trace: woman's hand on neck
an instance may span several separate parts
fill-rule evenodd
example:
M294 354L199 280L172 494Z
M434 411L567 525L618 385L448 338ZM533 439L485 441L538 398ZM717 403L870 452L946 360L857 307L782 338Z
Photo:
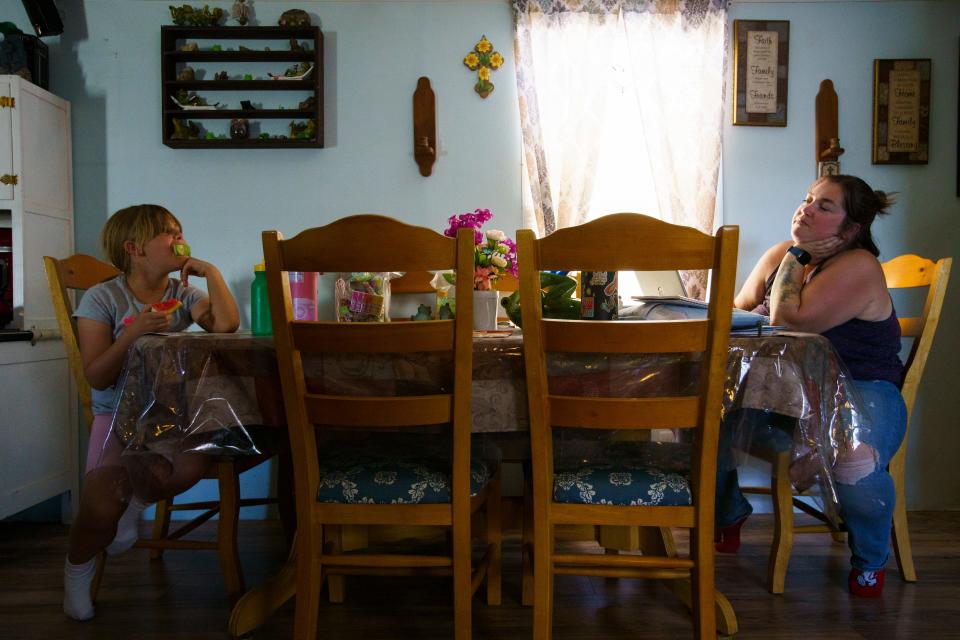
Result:
M848 248L848 241L840 236L831 236L826 238L801 242L794 241L795 246L808 252L811 256L811 265L819 265L827 259Z

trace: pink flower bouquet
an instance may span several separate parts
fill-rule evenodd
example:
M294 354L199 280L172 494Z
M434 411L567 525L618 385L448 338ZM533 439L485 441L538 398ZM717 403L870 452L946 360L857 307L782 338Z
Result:
M503 231L492 229L482 232L481 227L493 217L488 209L477 209L472 213L465 213L452 216L448 219L449 227L443 234L449 237L456 237L459 228L470 228L474 230L475 242L475 255L474 290L492 290L498 279L506 273L516 276L518 272L515 242L507 237Z

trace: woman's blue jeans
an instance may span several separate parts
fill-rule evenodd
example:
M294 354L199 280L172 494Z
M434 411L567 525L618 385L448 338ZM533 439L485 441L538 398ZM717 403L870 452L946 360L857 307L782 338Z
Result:
M906 410L899 389L887 380L855 380L854 385L859 393L866 416L861 440L875 451L874 464L864 472L862 465L845 467L841 461L834 471L841 517L847 527L852 566L865 571L882 569L888 560L890 532L895 499L893 480L887 470L888 463L900 446L906 429ZM796 420L759 410L743 409L728 415L721 426L718 451L716 508L716 524L717 528L731 525L752 513L752 506L741 493L733 451L734 425L736 420L742 420L742 426L750 430L746 440L753 444L779 451L789 450L793 446L792 427Z

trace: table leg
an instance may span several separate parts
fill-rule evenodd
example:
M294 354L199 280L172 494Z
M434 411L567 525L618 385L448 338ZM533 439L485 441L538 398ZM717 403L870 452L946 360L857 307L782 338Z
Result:
M235 638L249 634L266 621L274 612L296 594L296 544L294 539L287 561L277 574L263 583L246 592L237 602L232 611L228 625L228 633Z

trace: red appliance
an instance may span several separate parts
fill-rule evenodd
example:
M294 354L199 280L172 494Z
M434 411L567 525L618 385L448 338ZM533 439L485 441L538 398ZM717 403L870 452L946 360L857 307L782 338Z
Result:
M13 263L12 240L12 228L0 228L0 328L5 327L13 318Z

